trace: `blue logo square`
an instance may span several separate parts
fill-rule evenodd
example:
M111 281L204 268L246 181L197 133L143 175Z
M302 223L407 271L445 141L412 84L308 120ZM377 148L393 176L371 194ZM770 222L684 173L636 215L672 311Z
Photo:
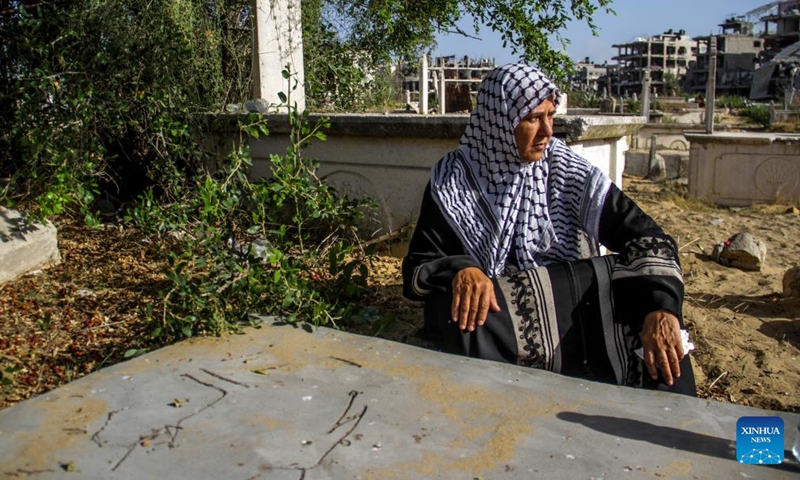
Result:
M784 459L784 422L782 418L774 416L763 416L761 417L742 417L738 419L736 428L737 432L736 439L737 460L742 464L765 465L773 465L782 463Z

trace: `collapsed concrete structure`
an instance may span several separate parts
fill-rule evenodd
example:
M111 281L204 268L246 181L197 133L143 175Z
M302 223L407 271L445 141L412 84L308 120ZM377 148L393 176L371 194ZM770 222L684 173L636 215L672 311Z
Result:
M745 96L749 94L759 56L764 49L764 40L755 34L753 23L747 22L740 18L733 17L718 25L722 30L722 34L716 36L717 50L716 93L721 94L740 95ZM687 72L683 84L683 89L689 93L704 93L709 80L710 62L710 54L709 47L711 40L711 35L695 37L697 57L696 63Z
M794 103L794 93L800 85L800 79L797 74L800 69L800 0L789 0L774 2L763 7L765 15L759 19L764 23L762 36L764 40L764 49L759 56L760 68L755 72L749 96L753 100L782 100L786 109Z
M570 86L572 91L599 92L605 86L599 82L601 78L606 78L609 66L607 62L601 64L597 64L591 61L589 57L585 57L584 60L577 62L575 66L576 70L575 74L570 77Z
M763 36L765 43L765 51L761 58L762 61L770 61L772 57L785 48L799 41L800 41L800 0L786 0L771 3L764 6L766 14L759 19L763 22Z
M800 1L796 0L775 2L767 14L760 19L764 22L764 35L765 49L759 57L762 64L755 74L749 96L754 100L782 100L786 109L794 103L794 94L800 85L800 79L797 74L800 70Z
M679 78L687 72L690 65L696 58L695 44L686 34L684 30L675 31L669 30L663 34L644 38L637 38L633 42L611 45L618 50L618 55L612 58L618 63L616 91L612 92L618 96L626 96L634 93L642 95L642 85L649 71L651 86L654 92L661 94L665 92L667 73Z
M749 95L751 100L768 100L779 99L783 101L785 109L794 104L795 93L800 87L800 41L785 48L755 72Z

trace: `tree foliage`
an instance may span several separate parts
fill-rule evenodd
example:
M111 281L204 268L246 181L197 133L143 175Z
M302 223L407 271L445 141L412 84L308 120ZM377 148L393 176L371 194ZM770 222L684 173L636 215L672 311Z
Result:
M216 334L238 328L253 312L281 315L288 319L331 325L358 308L355 300L366 284L368 255L359 246L357 226L369 204L343 198L316 176L316 163L300 154L311 139L324 140L325 121L313 125L305 113L289 108L291 139L287 153L270 157L271 178L251 181L248 139L269 133L265 121L257 115L238 125L222 149L206 149L208 136L226 134L208 113L221 111L227 103L240 103L250 97L251 31L248 0L150 0L82 1L4 4L0 17L0 78L9 88L0 91L0 179L0 203L25 202L40 218L80 211L91 225L103 220L121 228L134 228L148 235L148 252L164 264L164 281L157 286L163 303L157 308L143 307L142 315L158 343L201 333ZM113 207L107 216L98 215L100 199ZM3 365L0 387L13 373ZM296 87L296 79L286 70L283 77ZM281 97L291 106L291 92L282 92Z
M316 9L324 24L333 28L341 41L354 51L368 52L376 59L384 60L392 56L413 58L434 44L437 33L454 32L465 34L479 33L482 25L500 33L504 44L526 60L534 63L554 77L563 78L573 63L562 49L570 40L563 35L571 20L586 22L595 33L596 27L593 18L598 11L613 12L610 8L611 0L437 0L422 2L410 2L402 0L323 0L322 5ZM473 19L474 32L462 31L458 25L462 19ZM551 45L551 38L555 38L559 45Z
M573 63L562 50L570 41L563 35L571 20L586 22L595 32L594 15L599 11L611 12L611 0L471 0L440 0L411 2L403 0L303 0L302 4L307 96L311 107L352 111L367 108L373 104L386 102L392 92L386 88L388 76L379 68L399 60L414 64L421 55L435 45L436 35L443 33L454 33L472 37L486 27L501 33L504 47L509 47L523 59L537 65L554 78L564 79L571 70ZM472 18L473 29L461 30L460 24Z
M680 80L677 75L673 72L665 72L663 76L664 87L664 91L666 95L671 96L680 96L683 92L681 85Z
M141 185L156 184L169 191L170 176L183 167L202 161L203 153L196 143L204 128L203 112L219 111L227 102L244 100L249 96L250 32L239 20L249 1L153 0L145 4L137 0L82 0L71 2L5 2L0 33L0 83L9 87L0 90L0 177L16 177L16 190L0 192L7 201L22 195L35 197L43 214L58 214L77 204L86 209L100 192L124 201L141 191ZM243 44L248 46L243 57L238 51Z

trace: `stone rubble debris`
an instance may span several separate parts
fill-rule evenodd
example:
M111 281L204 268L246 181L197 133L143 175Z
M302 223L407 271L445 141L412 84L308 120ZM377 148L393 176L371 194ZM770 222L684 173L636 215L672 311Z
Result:
M800 297L800 265L795 265L785 272L782 283L783 289L783 297Z
M734 235L724 242L715 245L711 256L713 260L722 265L749 271L760 271L766 257L766 246L764 242L747 232L743 231Z

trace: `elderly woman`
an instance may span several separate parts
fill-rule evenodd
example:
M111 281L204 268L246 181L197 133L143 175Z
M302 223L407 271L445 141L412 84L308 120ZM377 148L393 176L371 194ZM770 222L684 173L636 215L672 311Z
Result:
M560 92L538 69L521 63L496 68L482 82L474 110L458 147L435 164L424 194L419 219L403 264L404 295L425 302L425 330L448 352L546 369L554 372L616 384L661 389L692 395L696 392L689 358L684 356L681 313L683 286L675 242L606 176L553 135L553 119ZM618 254L599 257L599 244Z

